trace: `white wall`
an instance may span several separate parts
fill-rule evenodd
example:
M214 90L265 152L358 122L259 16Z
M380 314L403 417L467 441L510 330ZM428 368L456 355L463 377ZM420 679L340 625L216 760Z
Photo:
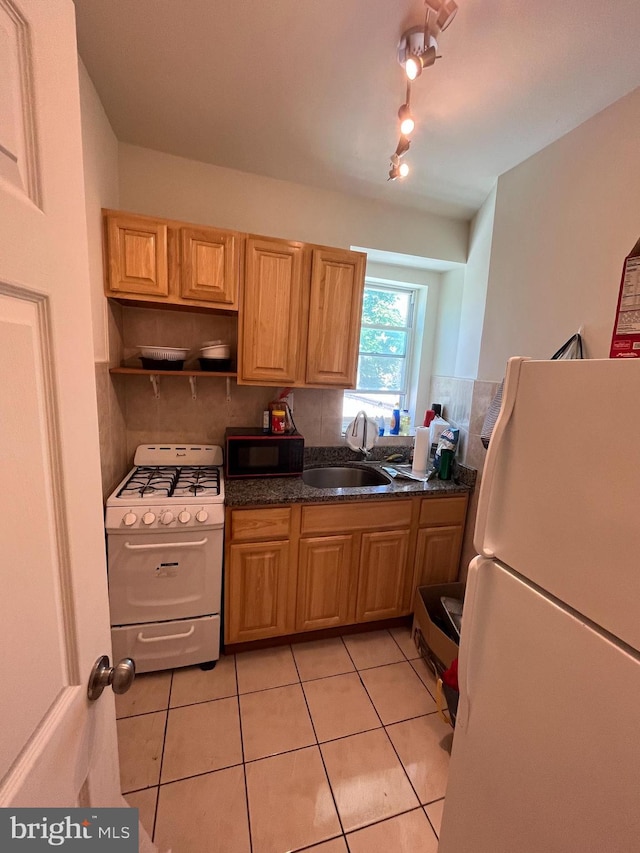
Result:
M459 338L453 376L464 378L477 378L479 363L490 269L490 260L494 223L496 196L496 188L493 189L471 223L468 260L464 274L464 288L460 309Z
M582 324L589 357L608 357L623 261L640 235L640 89L634 91L498 179L489 281L478 377L491 380L502 378L507 358L515 354L547 359Z
M469 223L387 204L206 164L122 143L119 147L120 203L121 209L283 238L343 247L354 245L457 262L466 262Z
M437 311L433 357L433 375L448 376L455 376L455 367L459 345L460 320L465 282L465 272L462 268L447 272L442 275L442 283Z
M85 187L92 319L94 338L94 355L96 361L108 361L107 305L103 292L103 271L101 207L119 207L118 181L118 143L95 89L82 60L78 56L81 111L83 156Z

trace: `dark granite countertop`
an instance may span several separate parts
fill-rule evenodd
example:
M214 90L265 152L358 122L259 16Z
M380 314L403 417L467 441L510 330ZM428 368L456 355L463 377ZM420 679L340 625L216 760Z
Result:
M375 500L412 497L416 495L439 496L470 492L475 485L476 471L461 464L455 464L454 479L443 481L434 476L425 482L396 478L389 485L348 488L316 488L305 484L301 476L225 480L225 505L232 507L242 507L289 503L311 503L345 501L368 499ZM325 466L344 465L367 468L379 466L388 456L398 454L399 447L374 447L372 461L362 462L356 453L345 447L317 448L305 448L305 468ZM405 456L392 464L406 463L409 459Z

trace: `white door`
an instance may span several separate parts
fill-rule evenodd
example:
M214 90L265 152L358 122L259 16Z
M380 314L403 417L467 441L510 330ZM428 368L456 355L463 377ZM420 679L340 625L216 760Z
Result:
M459 668L460 696L438 853L629 853L640 848L640 739L638 735L638 709L640 705L640 659L633 653L495 563L478 557L471 563L464 609Z
M0 609L0 806L120 805L113 693L109 688L94 704L87 701L87 682L94 660L110 651L89 292L74 8L70 0L0 0L0 571L2 598Z

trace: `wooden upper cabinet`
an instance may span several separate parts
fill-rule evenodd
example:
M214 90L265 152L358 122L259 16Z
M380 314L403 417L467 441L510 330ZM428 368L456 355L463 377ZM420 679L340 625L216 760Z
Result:
M309 329L306 365L306 384L355 388L357 367L359 334L360 330L366 256L362 253L333 249L313 249L309 307Z
M128 214L107 214L105 221L107 242L106 261L106 286L108 295L142 295L161 299L168 296L167 224L160 221Z
M182 227L180 231L180 296L184 299L215 303L230 309L238 307L238 297L240 268L239 235L233 232L207 228L192 228Z
M245 235L237 232L198 226L187 223L104 209L105 263L105 292L106 296L127 302L209 308L228 311L237 311L239 302L241 258Z
M304 283L306 267L303 244L272 239L249 237L246 244L244 292L239 348L239 379L256 383L282 385L298 384L301 377L300 354L302 339L302 325L306 304Z
M239 382L318 387L355 387L366 255L360 253L255 237L247 239L244 298L241 315Z

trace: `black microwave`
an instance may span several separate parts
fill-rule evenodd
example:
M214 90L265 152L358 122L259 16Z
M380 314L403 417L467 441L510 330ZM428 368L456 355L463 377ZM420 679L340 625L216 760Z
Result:
M297 432L285 434L270 434L261 432L258 428L227 428L225 432L225 476L230 479L239 478L297 476L302 473L304 460L304 438Z

